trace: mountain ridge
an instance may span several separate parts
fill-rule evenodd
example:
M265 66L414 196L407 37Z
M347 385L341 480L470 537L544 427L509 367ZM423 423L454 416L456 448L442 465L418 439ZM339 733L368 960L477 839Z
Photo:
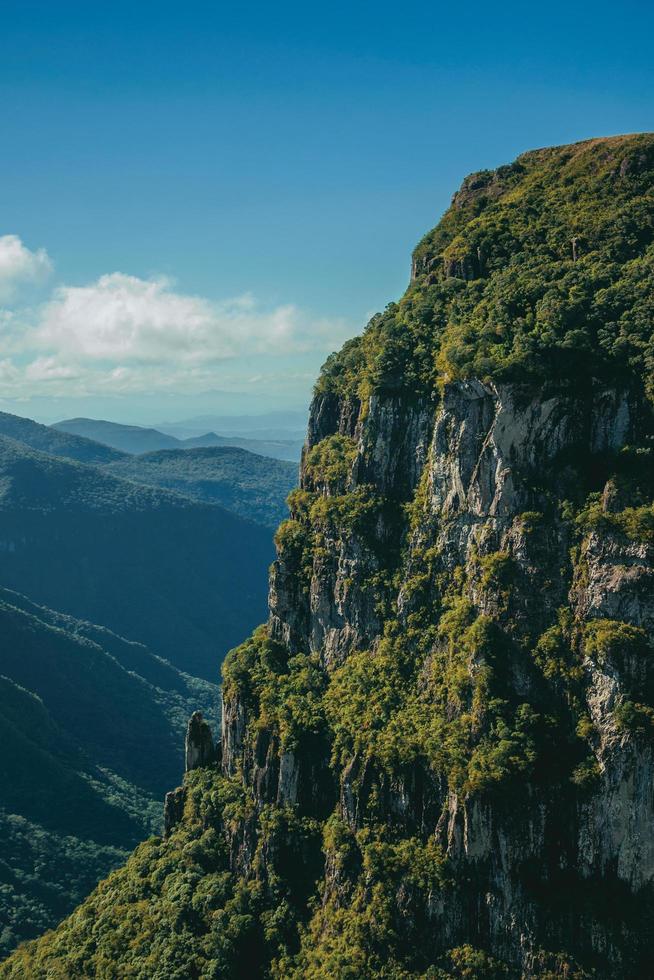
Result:
M288 461L270 459L234 446L206 447L160 450L135 456L130 456L105 465L105 469L114 475L178 492L197 500L219 505L242 517L274 529L287 513L286 498L297 482L297 464Z
M267 530L218 506L192 500L172 491L136 484L109 474L104 469L45 454L0 435L0 548L4 556L0 568L0 585L25 594L34 601L79 618L85 618L145 643L156 653L191 673L212 679L217 657L236 641L244 617L254 624L263 609L265 574L272 548Z
M113 449L78 435L60 432L52 428L22 417L0 412L0 435L12 438L29 446L34 449L47 452L51 455L67 458L91 464L102 464L120 459L122 454Z
M265 456L293 461L298 458L300 445L296 441L281 439L277 440L249 438L242 438L236 435L222 436L212 432L181 438L155 429L85 418L76 418L55 423L50 427L54 430L88 438L127 453L138 454L166 449L175 449L196 448L204 446L232 446Z

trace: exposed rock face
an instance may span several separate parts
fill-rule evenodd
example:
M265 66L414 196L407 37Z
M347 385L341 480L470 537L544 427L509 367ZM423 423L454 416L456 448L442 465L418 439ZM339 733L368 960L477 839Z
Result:
M568 635L580 658L580 685L588 717L589 784L578 791L567 776L564 787L527 783L507 796L453 792L438 773L417 765L390 779L357 753L343 767L338 785L328 778L329 746L316 746L310 763L303 751L281 752L274 732L259 732L254 752L248 747L248 714L239 698L226 700L223 710L223 771L242 772L258 801L300 805L303 812L317 814L318 806L307 787L322 771L324 798L336 800L344 823L355 832L365 826L373 796L390 826L439 839L460 884L426 911L434 944L445 947L467 942L483 947L531 977L556 966L547 949L569 949L604 976L635 975L624 945L635 920L603 919L597 905L626 889L625 910L638 901L649 908L654 880L654 773L651 743L616 724L615 709L651 683L650 669L626 657L602 661L582 649L586 622L611 620L651 633L654 625L654 571L652 546L606 528L589 531L574 554L575 528L561 512L564 500L582 501L590 486L583 486L581 473L598 473L637 433L644 409L631 392L599 387L589 394L467 381L448 385L440 403L374 395L365 406L327 394L313 402L301 487L328 500L334 491L306 472L309 450L337 434L353 440L356 448L342 494L362 492L385 502L362 529L294 516L321 545L313 549L308 580L301 585L297 564L282 550L271 574L269 635L294 651L315 651L328 675L360 649L376 650L391 608L407 625L416 607L414 576L422 576L421 602L439 622L444 588L458 574L466 601L511 639L506 696L543 705L542 710L567 712L561 681L547 682L534 667L532 652L540 636L556 629L563 608L569 616ZM326 853L324 902L349 893L330 853ZM409 502L418 514L411 527L397 516ZM511 569L510 588L493 571L492 562Z
M421 478L425 480L427 504L421 516L421 528L414 534L406 563L408 570L425 543L438 548L443 566L450 570L468 561L473 549L485 554L506 549L532 577L539 574L539 567L530 567L519 516L540 506L547 481L561 498L578 493L576 457L614 452L628 442L638 410L626 392L599 390L593 399L567 394L528 393L519 387L471 381L448 385L441 405L374 396L355 419L351 402L339 411L331 396L317 398L312 410L307 449L335 433L352 435L357 449L348 490L370 486L387 501L402 504L411 500ZM360 590L359 586L382 571L394 547L397 561L405 540L387 525L389 515L381 514L372 534L344 536L324 528L324 546L313 561L310 589L305 595L299 594L297 570L281 555L272 569L270 599L272 635L299 651L308 646L321 654L326 663L342 663L349 650L374 645L382 630L383 619L379 614L379 588ZM557 548L563 561L570 542L561 530L546 542L546 548ZM540 600L560 605L561 593L556 591ZM378 559L375 546L386 545L383 562ZM401 608L407 603L401 589L397 598ZM531 607L533 597L524 597Z
M175 827L180 823L183 818L186 791L184 787L177 787L176 789L166 793L164 804L164 836L168 837Z
M344 536L338 527L325 526L319 529L325 544L314 556L310 585L304 592L299 587L298 569L281 554L272 567L269 599L271 635L295 650L310 649L319 653L326 663L335 665L343 662L350 650L373 645L383 628L379 589L368 588L369 581L388 572L387 553L400 545L393 521L394 514L414 492L426 460L433 421L433 407L423 400L371 395L364 412L358 400L346 399L339 405L331 394L316 398L311 412L304 460L312 448L333 435L347 436L356 443L356 456L344 492L365 487L387 503L388 514L380 509L374 528ZM320 483L315 487L303 464L300 483L304 489L322 491ZM384 596L390 601L390 591Z
M197 711L192 714L188 725L185 743L185 767L187 772L196 768L208 765L215 759L215 753L212 735L210 727L204 720L201 712Z
M194 711L189 720L185 740L185 771L189 772L197 768L209 765L216 760L216 752L210 727L200 711ZM183 785L165 794L164 804L164 836L168 837L183 818L186 795L186 789Z
M584 542L581 558L587 572L587 581L577 594L578 614L584 618L606 618L630 622L654 633L654 550L650 544L625 540L621 535L591 533Z

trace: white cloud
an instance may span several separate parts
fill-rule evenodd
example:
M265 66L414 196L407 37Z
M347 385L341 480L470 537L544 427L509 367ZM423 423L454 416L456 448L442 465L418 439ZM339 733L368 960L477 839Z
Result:
M324 349L330 338L343 332L343 323L309 320L295 305L284 305L268 310L261 309L252 296L246 295L216 303L201 297L176 292L165 278L146 280L120 273L103 276L90 285L81 287L61 286L44 309L33 340L39 346L79 360L99 361L112 360L130 364L163 363L206 364L249 353L280 353Z
M42 283L48 277L52 270L52 263L46 251L42 248L33 253L25 246L17 235L8 234L0 237L0 300L7 301L12 298L18 285L22 283L30 283L35 284Z
M72 366L61 363L57 358L53 356L47 357L38 357L26 365L24 371L24 377L29 382L45 382L75 379L78 375L78 371Z
M273 387L311 383L300 378L312 378L326 353L339 347L355 330L344 321L313 318L291 303L266 309L250 294L218 302L177 291L166 278L143 279L115 271L85 286L58 285L48 302L35 309L15 310L3 317L0 310L0 342L12 359L0 363L0 377L5 391L15 394L83 395L161 392L194 392L216 386Z

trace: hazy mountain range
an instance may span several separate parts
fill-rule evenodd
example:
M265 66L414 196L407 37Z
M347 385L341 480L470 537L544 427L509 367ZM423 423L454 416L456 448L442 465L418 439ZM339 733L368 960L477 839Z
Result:
M262 439L303 441L306 433L307 421L307 409L299 411L279 411L256 415L201 415L175 422L164 422L154 426L161 431L174 435L181 439L200 435L208 431L214 431L227 436L236 436L255 439Z
M217 714L217 664L243 633L264 618L267 571L272 555L272 529L284 514L286 494L296 482L297 465L231 447L173 448L137 456L83 436L0 412L0 785L0 954L57 922L141 839L161 829L163 795L182 767L183 735L189 715L198 708L211 718ZM148 430L125 426L126 436L147 441Z
M154 487L146 487L115 477L103 469L52 456L5 437L0 437L0 584L27 594L37 601L73 615L91 619L150 646L158 654L196 674L215 679L217 662L238 639L244 620L254 625L264 616L267 567L273 555L270 531L214 505L209 505Z
M274 530L287 513L286 496L297 483L298 468L296 463L263 457L236 447L205 447L194 449L176 449L125 456L109 462L104 469L115 475L142 483L177 491L197 500L219 504L232 512L260 523Z
M275 430L264 430L264 434L253 437L241 435L219 435L212 431L205 431L179 438L169 432L163 432L156 429L85 418L77 418L54 423L52 429L87 438L122 451L135 454L165 449L184 449L213 446L242 448L257 454L273 458L294 461L299 461L302 444L302 435L296 435L291 438L281 438L274 436Z

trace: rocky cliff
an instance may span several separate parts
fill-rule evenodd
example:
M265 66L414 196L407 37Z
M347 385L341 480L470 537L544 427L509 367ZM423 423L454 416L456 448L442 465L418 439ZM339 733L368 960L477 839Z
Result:
M244 779L258 803L290 804L322 820L331 808L352 853L342 869L339 846L326 849L320 908L312 923L312 941L326 942L340 909L351 911L353 896L374 895L374 876L365 864L371 832L389 848L408 840L438 846L448 878L418 895L411 887L412 861L393 887L392 929L409 932L426 968L432 953L471 946L491 953L512 974L539 975L641 976L651 955L654 808L651 641L654 594L651 532L626 534L610 505L619 458L652 433L649 412L636 394L597 384L581 393L468 380L447 385L438 404L411 403L390 394L357 407L320 395L312 406L300 491L292 500L292 521L281 529L279 557L271 572L269 636L292 654L305 650L326 684L329 738L309 752L297 737L284 746L280 716L261 730L262 708L238 685L225 688L223 770ZM328 457L343 464L339 486L319 478ZM298 975L319 975L318 957L306 948ZM255 832L241 870L246 874L260 841ZM321 779L317 770L330 774L317 800L310 797ZM602 491L599 504L581 507L593 489Z
M170 805L169 837L145 845L72 921L6 967L6 977L27 966L35 977L70 961L71 946L87 941L81 964L103 977L99 951L130 947L119 959L135 976L399 978L500 977L633 978L651 976L654 902L653 424L647 367L652 346L654 138L632 136L527 154L510 167L468 178L442 222L416 249L409 292L325 365L311 409L299 489L290 496L290 518L280 526L270 581L269 618L224 664L221 760L194 768Z

